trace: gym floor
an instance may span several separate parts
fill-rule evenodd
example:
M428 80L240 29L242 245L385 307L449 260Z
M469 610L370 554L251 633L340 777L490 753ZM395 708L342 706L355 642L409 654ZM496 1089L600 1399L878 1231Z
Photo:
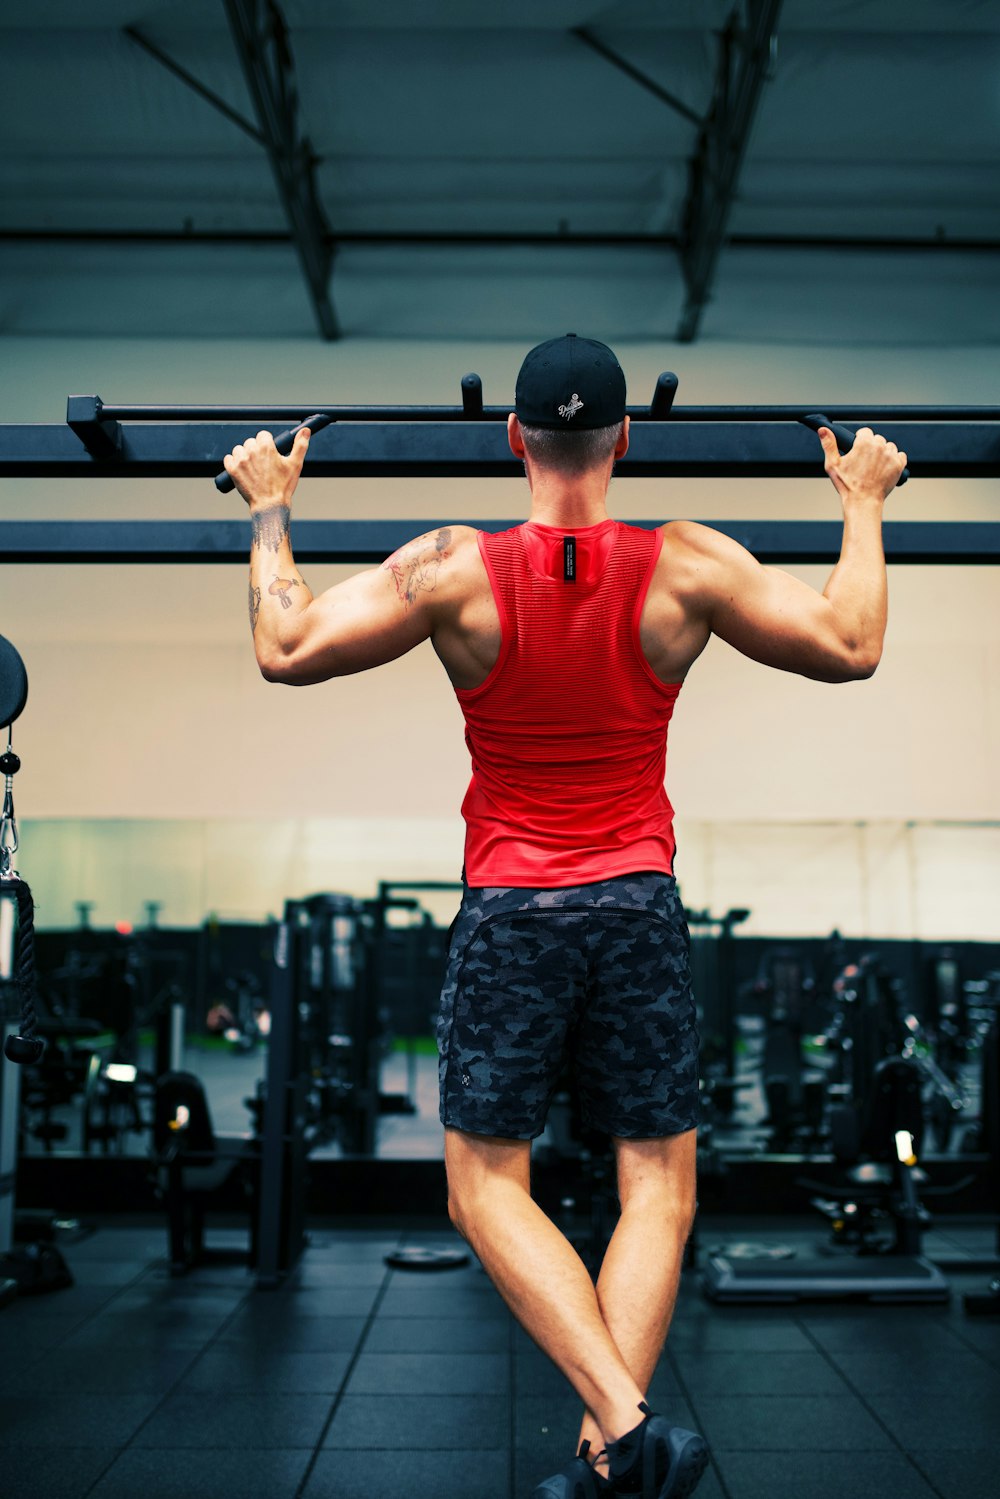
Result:
M579 1405L569 1386L515 1324L478 1266L427 1273L387 1269L382 1257L398 1245L453 1246L461 1241L440 1221L317 1227L293 1277L277 1292L258 1292L242 1266L207 1265L176 1281L166 1273L165 1230L158 1222L115 1219L63 1248L75 1286L0 1310L0 1465L3 1499L372 1499L522 1499L573 1453ZM1000 1323L966 1317L960 1293L985 1288L986 1274L949 1272L954 1294L950 1306L723 1308L705 1302L689 1270L666 1349L649 1392L654 1408L707 1436L715 1461L699 1488L699 1499L986 1499L995 1495L1000 1447ZM702 1247L734 1238L807 1244L816 1240L815 1220L709 1221L702 1230ZM928 1254L983 1255L995 1248L995 1227L945 1223L926 1237ZM208 1244L242 1246L246 1234L209 1225Z

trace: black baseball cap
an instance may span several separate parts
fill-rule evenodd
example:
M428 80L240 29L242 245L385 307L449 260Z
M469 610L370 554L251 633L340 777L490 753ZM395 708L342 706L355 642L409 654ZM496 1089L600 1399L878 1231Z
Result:
M549 340L533 348L524 359L517 378L515 393L515 413L525 426L567 430L588 430L615 425L623 420L626 410L626 391L624 374L613 351L605 344L570 333L562 337Z

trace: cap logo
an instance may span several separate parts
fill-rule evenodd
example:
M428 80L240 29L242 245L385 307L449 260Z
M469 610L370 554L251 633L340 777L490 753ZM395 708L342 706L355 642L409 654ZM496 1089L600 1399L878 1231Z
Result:
M579 410L583 409L584 404L580 399L578 394L574 393L571 397L570 401L565 404L559 405L558 410L558 414L567 420L571 420Z

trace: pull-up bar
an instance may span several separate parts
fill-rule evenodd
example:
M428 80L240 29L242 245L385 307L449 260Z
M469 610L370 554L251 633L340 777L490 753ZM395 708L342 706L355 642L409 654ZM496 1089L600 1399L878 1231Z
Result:
M286 455L291 452L296 437L299 431L307 428L313 434L328 427L338 419L332 413L318 412L307 417L297 425L275 437L275 445L279 453ZM817 433L823 426L829 426L836 436L843 452L853 445L856 434L846 427L832 420L824 414L814 413L797 417L801 423ZM234 482L227 472L223 471L215 476L215 486L221 493L231 493L235 487ZM909 480L909 468L904 468L898 482L899 487Z
M276 428L309 420L318 426L306 460L305 477L514 477L523 466L510 450L504 428L510 405L485 406L479 376L467 374L461 382L461 406L349 406L316 402L293 405L113 405L95 396L69 397L66 425L0 425L0 477L135 479L151 477L209 478L219 475L223 456L262 426ZM668 372L659 376L649 406L629 407L632 426L628 455L615 466L618 477L822 478L823 461L813 430L820 420L829 421L844 448L855 434L841 424L872 425L906 452L914 476L930 478L1000 478L1000 406L674 406L678 377ZM241 522L101 521L0 522L0 553L23 562L98 560L245 561L246 545ZM296 551L301 560L378 561L410 537L447 521L403 518L389 521L296 521ZM893 523L885 523L886 556L892 561L1000 562L1000 522ZM840 527L827 520L790 522L714 523L767 561L826 561L839 555ZM511 522L480 522L484 529L501 529Z

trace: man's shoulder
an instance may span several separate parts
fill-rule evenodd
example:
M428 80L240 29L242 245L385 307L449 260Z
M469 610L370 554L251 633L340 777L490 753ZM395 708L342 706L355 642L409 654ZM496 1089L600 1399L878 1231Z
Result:
M664 538L656 574L656 585L695 608L716 585L725 561L725 548L731 544L725 535L712 527L688 520L671 520L660 528Z
M439 562L456 560L477 550L477 528L462 524L443 524L422 534L401 545L390 560L400 557L413 558L433 557Z
M684 519L675 519L665 523L659 528L664 537L664 551L668 545L676 552L684 551L695 554L706 554L715 551L721 533L711 527L698 522Z

